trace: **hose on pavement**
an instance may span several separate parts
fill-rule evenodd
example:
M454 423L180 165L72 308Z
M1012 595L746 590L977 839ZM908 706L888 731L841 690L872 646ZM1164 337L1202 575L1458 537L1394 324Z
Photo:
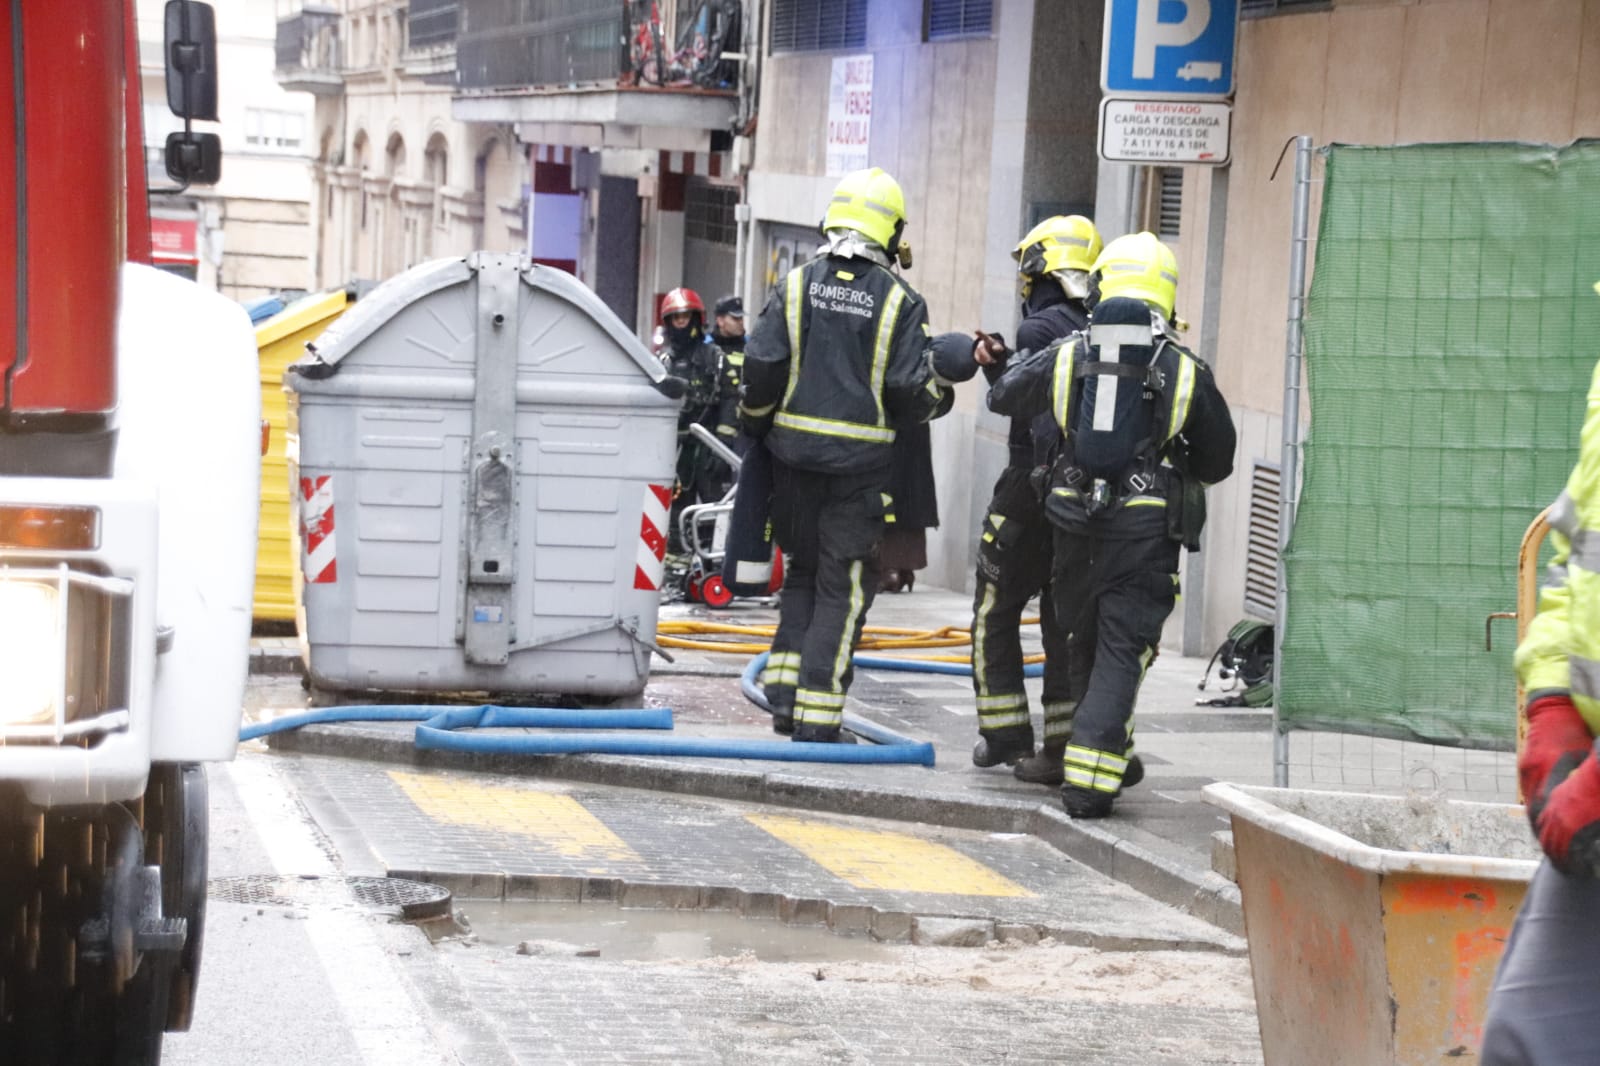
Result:
M608 709L514 708L491 705L452 708L433 705L355 706L316 709L250 725L240 732L241 742L314 724L369 721L418 721L413 741L419 749L502 755L604 754L747 759L791 762L934 765L934 747L866 722L853 731L875 743L862 745L672 736L645 736L590 731L607 729L672 730L673 724L671 709ZM478 734L460 731L494 728L548 728L582 731L533 734Z
M656 642L665 647L724 654L755 654L768 651L777 626L764 624L746 625L686 620L671 620L658 622ZM930 630L883 626L866 626L857 647L858 651L895 651L912 649L970 647L972 641L969 629L952 625ZM856 665L865 668L911 671L970 676L971 652L964 655L945 654L909 657L856 657ZM1035 677L1042 675L1043 654L1025 657L1026 676ZM1021 619L1021 625L1038 624L1039 618ZM729 640L699 639L706 636L739 638Z

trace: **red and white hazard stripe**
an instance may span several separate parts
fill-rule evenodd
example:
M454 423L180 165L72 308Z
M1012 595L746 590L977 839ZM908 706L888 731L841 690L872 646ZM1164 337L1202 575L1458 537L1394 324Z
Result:
M333 482L330 474L318 477L302 477L299 482L302 499L301 514L301 537L303 552L303 571L307 584L334 583L337 579Z
M667 543L666 534L671 496L671 491L669 486L647 485L644 494L640 536L636 556L635 590L660 590L664 572L664 559Z
M659 154L659 168L661 173L717 178L727 174L732 176L734 170L729 164L727 152L687 152L662 150Z
M532 146L533 161L540 163L546 163L564 165L571 165L574 160L574 150L572 146L562 145L539 144Z

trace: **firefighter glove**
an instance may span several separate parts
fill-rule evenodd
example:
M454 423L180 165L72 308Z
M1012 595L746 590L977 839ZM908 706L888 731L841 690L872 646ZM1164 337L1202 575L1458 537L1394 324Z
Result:
M1560 758L1547 778L1545 787L1537 797L1530 797L1528 810L1538 834L1541 847L1556 868L1568 876L1593 878L1600 874L1600 763L1592 752L1584 756L1569 753Z
M936 381L944 387L969 380L976 375L979 365L974 356L973 338L963 333L951 332L934 337L928 350L928 365Z

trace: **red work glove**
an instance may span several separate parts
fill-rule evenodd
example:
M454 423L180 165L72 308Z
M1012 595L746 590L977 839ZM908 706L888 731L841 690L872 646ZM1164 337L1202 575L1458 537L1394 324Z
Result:
M1537 802L1528 806L1542 848L1555 866L1568 876L1595 877L1600 871L1600 762L1592 753L1578 761L1577 755L1564 755L1553 769Z
M1523 748L1518 760L1518 771L1522 795L1532 814L1535 801L1546 791L1545 786L1552 770L1564 755L1575 754L1579 760L1588 753L1593 739L1584 721L1566 692L1539 696L1528 705L1526 713L1528 727Z

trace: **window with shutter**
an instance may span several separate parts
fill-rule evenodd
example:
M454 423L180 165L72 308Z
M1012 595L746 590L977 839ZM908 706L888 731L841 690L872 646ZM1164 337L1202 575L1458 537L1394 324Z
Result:
M771 11L771 27L769 49L772 53L858 49L866 45L867 0L773 0Z
M992 30L993 0L925 0L926 40L935 41L971 37L989 36Z
M1244 608L1247 613L1271 620L1276 614L1279 555L1278 549L1280 503L1280 471L1279 466L1256 460L1252 471L1244 597Z
M1180 226L1182 209L1183 173L1181 168L1168 167L1157 169L1158 183L1158 199L1156 215L1157 235L1164 241L1176 241L1181 237Z

